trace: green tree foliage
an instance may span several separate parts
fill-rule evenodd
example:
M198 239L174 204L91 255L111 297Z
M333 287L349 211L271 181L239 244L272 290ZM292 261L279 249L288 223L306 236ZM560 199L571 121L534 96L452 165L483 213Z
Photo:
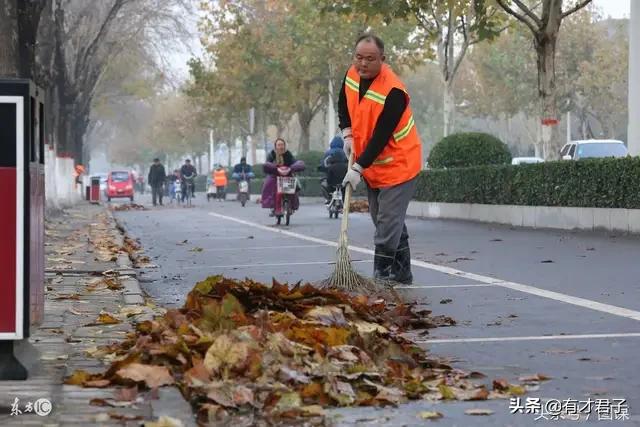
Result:
M373 17L381 16L388 22L395 22L399 19L410 19L416 21L416 30L413 35L417 39L422 41L424 49L436 57L440 72L440 79L443 85L443 132L445 136L454 130L456 105L454 93L454 84L460 67L469 48L484 40L492 40L503 30L507 16L493 0L458 0L454 1L418 0L326 0L332 9L350 13L357 11Z
M491 135L483 133L460 133L447 136L434 146L429 157L429 165L433 168L446 168L465 167L481 165L498 164L503 164L511 162L511 155L507 147L502 141Z
M385 26L381 19L370 19L361 14L342 15L332 12L320 13L317 3L311 0L284 1L237 0L203 4L204 17L201 24L201 35L208 56L191 62L192 83L187 93L203 106L207 121L214 127L220 127L220 120L226 120L225 126L240 128L246 123L247 111L252 107L256 108L259 124L273 124L281 130L295 112L301 131L300 152L310 149L310 126L313 119L325 106L328 95L328 83L331 78L338 91L350 60L354 39L365 30L372 29L385 38L389 46L388 52L389 60L397 64L415 59L420 53L409 41L408 35L414 26L408 25Z

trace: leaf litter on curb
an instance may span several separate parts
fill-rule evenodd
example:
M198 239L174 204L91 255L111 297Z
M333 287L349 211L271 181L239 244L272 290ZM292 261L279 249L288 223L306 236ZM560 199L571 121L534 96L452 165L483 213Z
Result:
M234 416L250 416L268 423L287 423L303 418L310 424L322 423L326 408L333 407L397 405L412 400L482 400L509 397L516 387L500 380L491 391L471 380L484 377L479 373L453 369L400 334L410 328L429 328L453 324L453 320L440 316L435 320L426 312L416 312L411 305L393 304L364 295L353 296L339 291L319 289L309 284L289 286L274 281L270 287L251 280L240 281L213 276L197 284L187 297L185 305L180 309L169 309L164 315L138 323L124 342L105 346L100 352L113 355L114 360L106 372L97 375L78 370L65 380L67 384L89 386L96 383L137 387L141 390L175 383L194 408L201 424L214 424L227 421Z

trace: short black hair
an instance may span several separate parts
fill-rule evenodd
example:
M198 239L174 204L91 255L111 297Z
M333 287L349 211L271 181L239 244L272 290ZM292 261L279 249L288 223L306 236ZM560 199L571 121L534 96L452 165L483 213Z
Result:
M153 162L159 162L160 161L159 158L155 158L154 157Z
M192 161L190 159L186 159L185 161L186 163L190 163Z
M365 32L359 36L355 44L356 47L362 41L374 42L379 49L382 55L384 55L384 43L382 39L374 34L373 33Z

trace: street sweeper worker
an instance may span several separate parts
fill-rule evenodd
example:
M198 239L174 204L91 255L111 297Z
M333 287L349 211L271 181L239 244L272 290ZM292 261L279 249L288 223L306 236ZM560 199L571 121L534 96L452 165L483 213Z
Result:
M422 157L421 144L409 103L410 99L405 86L399 78L385 62L384 43L378 36L364 33L356 42L352 66L348 69L340 92L338 110L340 127L345 141L344 148L347 157L353 152L353 165L344 178L343 184L352 186L354 191L362 179L367 187L370 214L375 226L374 278L394 281L405 284L412 283L411 262L408 231L405 223L406 211L415 191L417 177L421 169Z

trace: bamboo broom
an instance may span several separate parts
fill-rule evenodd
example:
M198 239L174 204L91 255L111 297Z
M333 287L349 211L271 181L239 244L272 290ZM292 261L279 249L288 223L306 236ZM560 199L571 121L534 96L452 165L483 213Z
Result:
M327 279L321 282L321 286L333 289L337 289L350 292L359 291L367 291L374 292L379 288L374 280L368 279L362 276L353 269L349 252L348 235L348 221L352 191L352 186L348 183L345 187L345 194L343 212L341 223L335 269L332 275ZM348 158L348 170L351 169L353 162L353 150Z

